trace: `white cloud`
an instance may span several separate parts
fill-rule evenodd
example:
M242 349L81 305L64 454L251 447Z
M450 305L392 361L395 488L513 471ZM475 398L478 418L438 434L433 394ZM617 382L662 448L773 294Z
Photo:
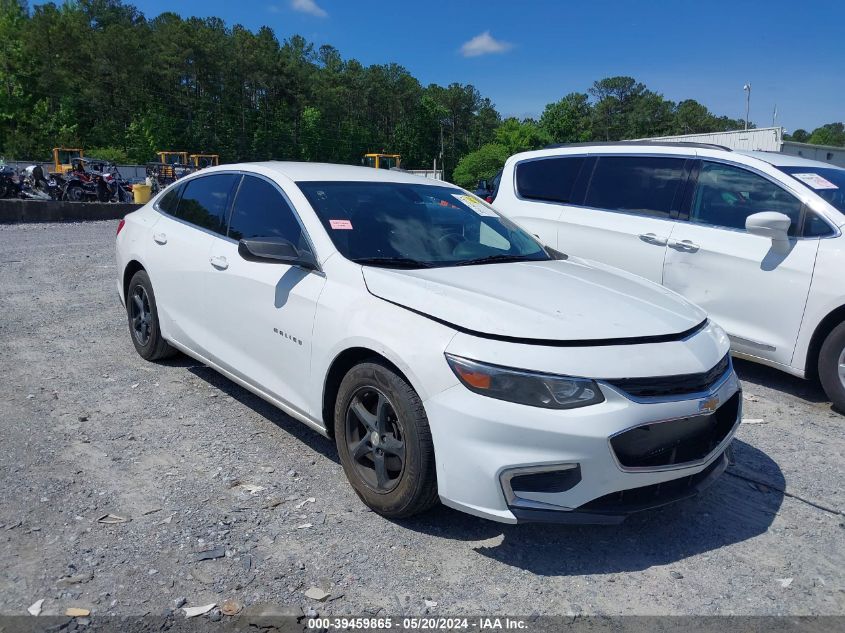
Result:
M327 17L328 13L316 3L316 0L291 0L290 4L292 9L296 11L309 14L318 17Z
M495 53L502 53L510 50L513 46L511 43L495 39L489 31L485 31L466 42L461 46L460 51L463 56L468 57L472 57Z

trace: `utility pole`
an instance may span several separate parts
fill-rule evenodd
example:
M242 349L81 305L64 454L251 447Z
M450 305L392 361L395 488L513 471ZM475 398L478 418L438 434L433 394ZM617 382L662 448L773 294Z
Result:
M775 104L774 107L772 121L772 127L776 127L777 113L778 115L777 108L777 104Z
M746 93L746 107L745 126L745 130L748 130L749 122L750 105L751 87L751 83L749 82L743 86L743 89Z
M440 125L440 157L441 169L445 175L444 145L443 127L443 123L441 120Z

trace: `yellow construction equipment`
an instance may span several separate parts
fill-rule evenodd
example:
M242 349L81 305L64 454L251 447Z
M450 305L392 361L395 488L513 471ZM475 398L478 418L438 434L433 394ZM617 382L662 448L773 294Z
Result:
M219 165L219 155L215 154L190 154L190 165L196 169L201 169Z
M364 166L372 167L378 169L383 169L400 168L401 155L397 154L377 153L368 153L363 156L362 162Z
M56 147L52 149L54 168L54 174L63 175L69 172L73 169L73 160L84 157L84 150L79 148L74 148Z

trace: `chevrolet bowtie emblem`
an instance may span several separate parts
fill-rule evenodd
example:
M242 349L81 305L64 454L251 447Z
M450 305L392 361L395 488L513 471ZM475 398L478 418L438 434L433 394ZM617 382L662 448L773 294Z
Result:
M712 396L708 398L703 400L699 404L699 411L703 413L712 413L718 408L720 401L718 396Z

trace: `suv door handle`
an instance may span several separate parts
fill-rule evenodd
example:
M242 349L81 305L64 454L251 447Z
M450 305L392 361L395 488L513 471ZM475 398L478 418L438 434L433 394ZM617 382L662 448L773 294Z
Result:
M167 237L165 233L155 233L153 236L153 240L158 244L163 245L167 243Z
M219 270L224 270L228 268L228 262L225 256L212 256L209 260L210 264L215 268Z
M679 251L688 252L692 253L697 252L700 248L700 246L690 240L683 240L679 241L673 240L668 240L669 247Z
M646 234L640 234L639 239L647 243L655 245L664 246L667 244L668 240L667 238L658 236L653 233L648 233Z

